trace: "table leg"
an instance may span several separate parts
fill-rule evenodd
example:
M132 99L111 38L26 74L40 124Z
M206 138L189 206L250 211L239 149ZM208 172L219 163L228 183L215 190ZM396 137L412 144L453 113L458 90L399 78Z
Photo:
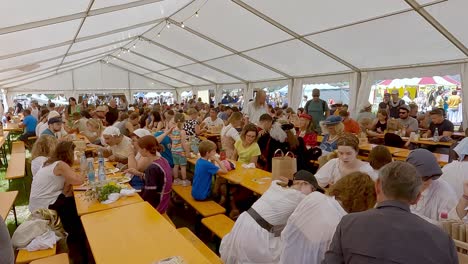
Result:
M15 223L17 227L18 225L17 216L15 206L15 204L13 204L13 208L12 208L15 220Z

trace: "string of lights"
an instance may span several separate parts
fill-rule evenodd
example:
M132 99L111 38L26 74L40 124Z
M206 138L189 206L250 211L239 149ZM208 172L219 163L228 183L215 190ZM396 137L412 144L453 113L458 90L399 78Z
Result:
M132 48L120 48L116 56L120 57L125 54L131 52L131 49L137 49L137 45L139 41L143 41L144 40L140 37L139 37L134 40L133 39L133 43L130 43L131 47ZM190 16L180 22L179 24L181 28L185 28L185 24L186 22L194 17L197 18L200 16L201 9L205 6L208 1L209 0L205 0L201 6ZM170 21L166 19L164 22L165 23L158 32L156 36L159 38L163 32L163 31L167 29L167 30L170 29L171 25ZM109 57L104 58L105 63L109 63ZM111 59L116 60L115 56Z

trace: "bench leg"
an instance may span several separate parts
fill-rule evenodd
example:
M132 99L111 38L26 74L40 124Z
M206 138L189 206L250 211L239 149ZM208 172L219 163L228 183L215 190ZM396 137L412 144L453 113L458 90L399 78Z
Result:
M17 216L16 211L15 204L13 204L13 208L12 208L15 220L15 223L17 227L18 225Z

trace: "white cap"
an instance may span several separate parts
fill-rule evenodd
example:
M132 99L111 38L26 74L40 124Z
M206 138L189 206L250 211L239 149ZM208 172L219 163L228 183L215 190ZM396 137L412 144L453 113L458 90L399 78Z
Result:
M52 118L56 117L60 117L60 114L56 111L50 111L48 114L47 119L50 120Z
M102 134L105 135L115 136L119 136L121 135L120 131L117 127L111 126L105 128Z
M133 131L133 135L134 134L140 138L144 137L142 136L152 135L148 130L140 128L141 129L137 129Z

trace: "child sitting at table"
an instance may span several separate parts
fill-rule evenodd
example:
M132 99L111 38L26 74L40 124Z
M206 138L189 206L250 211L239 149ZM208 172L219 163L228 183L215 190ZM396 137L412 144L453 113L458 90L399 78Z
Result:
M209 140L203 140L199 145L199 151L201 158L198 159L195 166L195 170L193 179L192 192L191 191L192 197L196 200L205 200L210 197L211 191L212 178L214 174L218 173L223 174L227 173L227 169L215 154L216 154L216 144Z

